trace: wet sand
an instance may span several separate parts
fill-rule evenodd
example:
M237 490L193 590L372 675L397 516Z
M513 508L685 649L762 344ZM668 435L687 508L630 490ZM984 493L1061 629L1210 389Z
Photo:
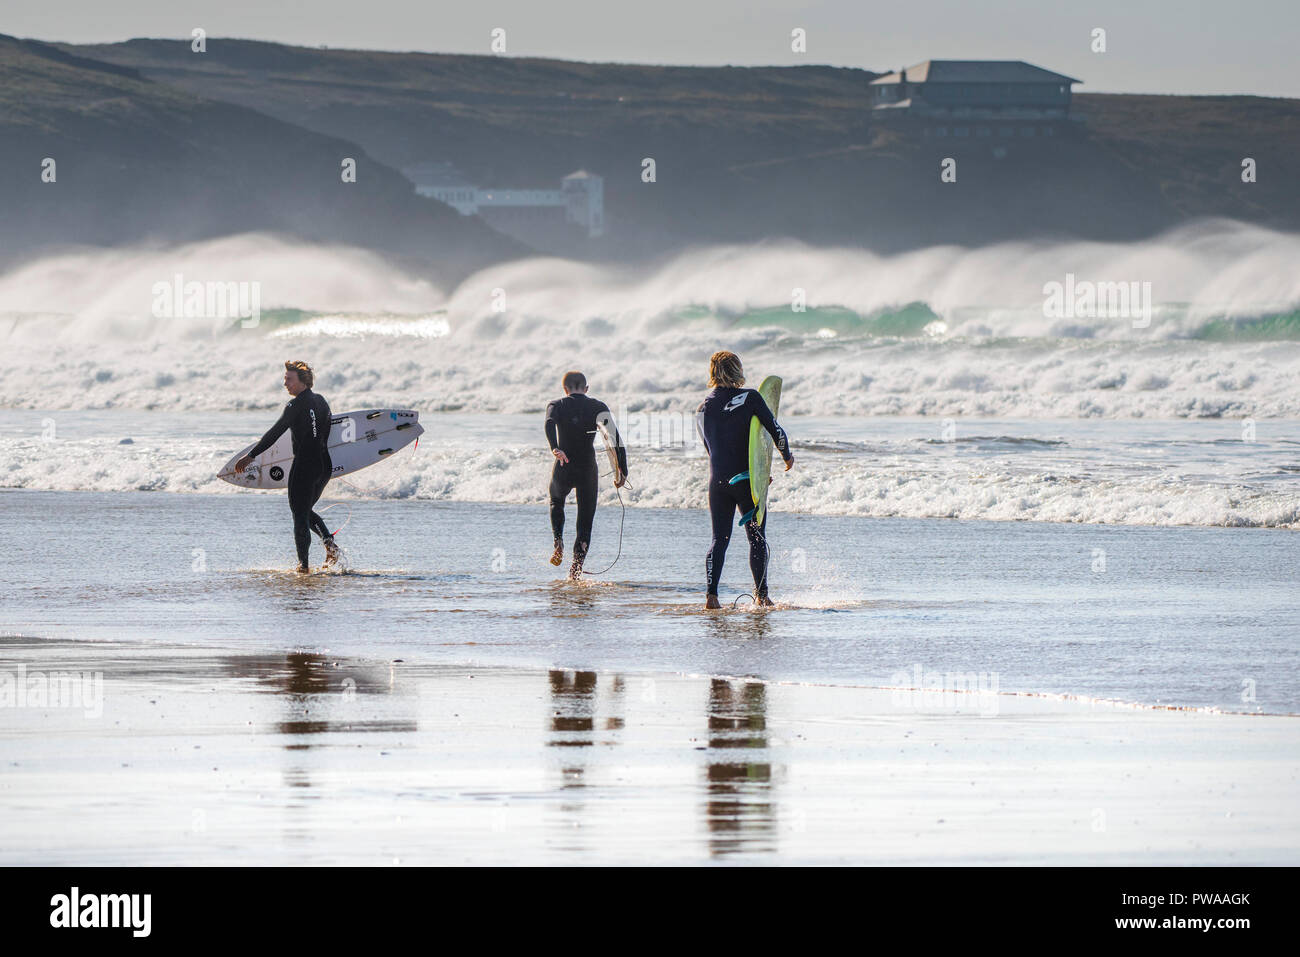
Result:
M1011 695L935 694L732 678L463 665L134 642L11 638L0 639L0 672L32 678L55 671L102 673L102 700L64 708L29 700L0 713L0 864L594 864L607 863L1106 864L1300 864L1300 825L1294 813L1300 763L1300 718L1151 709L1091 701Z

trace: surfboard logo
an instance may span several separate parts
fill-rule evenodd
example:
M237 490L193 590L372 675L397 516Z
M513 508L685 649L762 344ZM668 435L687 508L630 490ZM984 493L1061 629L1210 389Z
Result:
M284 476L284 470L279 466L272 466L269 472L271 478L275 481L280 481Z

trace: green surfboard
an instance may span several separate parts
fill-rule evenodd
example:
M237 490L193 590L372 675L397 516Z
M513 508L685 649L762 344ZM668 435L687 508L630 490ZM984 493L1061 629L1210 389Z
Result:
M749 470L751 490L755 506L754 521L761 524L765 518L773 452L773 439L757 418L752 416L749 435ZM757 390L774 416L778 416L783 379L777 376L767 376Z

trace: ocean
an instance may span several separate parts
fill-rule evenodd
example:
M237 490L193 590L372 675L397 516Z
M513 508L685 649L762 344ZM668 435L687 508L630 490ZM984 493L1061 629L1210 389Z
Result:
M398 822L411 813L455 860L693 861L735 853L785 861L1223 861L1292 862L1299 842L1290 813L1300 681L1295 584L1300 576L1300 278L1292 268L1300 240L1230 224L1204 224L1148 243L940 247L890 258L787 244L696 250L640 270L538 259L492 268L445 292L367 253L246 236L170 251L67 252L0 275L0 539L4 544L0 677L64 667L100 674L108 703L91 739L77 714L36 706L0 712L9 786L6 860L133 861L381 862L409 858ZM415 448L329 485L321 504L346 553L341 569L296 576L286 497L230 487L215 472L270 425L286 398L280 385L284 359L308 360L332 409L417 408L426 431ZM704 613L705 463L693 425L712 351L738 351L752 383L779 374L796 467L775 473L769 522L773 610L752 607L744 535L733 536L722 584L723 611ZM586 578L575 585L550 563L544 406L575 367L612 410L629 446L630 484L617 497L605 476ZM261 283L257 316L158 318L150 308L152 286L177 278ZM1150 282L1150 312L1127 316L1044 315L1044 287L1066 282ZM945 823L961 818L943 754L980 764L1006 758L1015 769L980 798L988 814L1019 807L1007 831L973 820L954 844ZM201 756L141 759L151 741L182 752L211 735L239 804L219 842L194 837L193 814L215 815ZM1184 831L1146 824L1100 848L1094 810L1121 794L1133 806L1191 813L1208 842L1188 852ZM886 768L903 790L881 794L880 827L855 831L853 801ZM53 845L40 806L65 818L93 793L115 795ZM378 759L399 752L440 803L427 806ZM1095 787L1044 842L1014 836ZM358 750L358 779L342 778L321 744ZM313 824L295 810L301 787L333 803ZM1229 801L1218 780L1226 760L1249 786ZM374 815L374 846L339 830ZM594 747L577 765L550 748ZM1194 767L1178 756L1204 738ZM356 690L362 711L337 712Z
M1294 536L1300 514L1300 277L1278 264L1300 252L1300 239L1214 222L1139 244L1074 243L931 249L894 257L777 243L698 250L642 270L536 259L494 267L447 292L356 250L296 246L270 237L237 237L170 251L67 252L0 276L0 487L0 522L20 555L1 627L39 633L118 635L128 605L147 635L182 602L226 625L300 590L320 605L304 643L358 636L347 609L359 601L385 620L383 641L418 640L392 623L433 615L454 646L467 619L474 630L526 628L540 644L512 662L634 665L707 672L726 663L699 654L705 521L704 462L693 421L714 349L737 350L753 383L772 373L785 379L781 413L798 462L771 487L772 587L790 605L761 628L826 636L816 650L772 651L773 678L880 683L915 657L1003 675L1013 688L1250 711L1265 705L1238 700L1259 640L1271 646L1269 711L1300 708L1287 583L1295 580ZM334 410L387 406L419 409L426 432L414 450L328 486L325 504L354 565L349 575L297 584L280 580L293 558L285 497L232 488L214 475L232 453L264 432L286 398L279 384L284 358L308 359ZM569 590L547 563L545 407L565 370L578 367L612 409L629 446L630 486L616 499L606 478L589 570L619 562L585 589ZM1048 318L1043 289L1059 279L1143 278L1154 290L1149 316ZM251 318L157 318L150 292L184 278L259 281L264 311ZM747 590L743 541L732 540L727 584ZM120 582L112 604L72 598L94 592L103 574ZM450 594L475 611L440 618ZM618 640L580 637L615 622Z

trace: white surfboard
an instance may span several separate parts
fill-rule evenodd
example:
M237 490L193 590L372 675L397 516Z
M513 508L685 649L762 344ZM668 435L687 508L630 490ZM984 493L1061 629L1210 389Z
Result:
M418 423L418 411L397 409L371 409L332 415L328 445L332 466L331 479L351 473L389 458L398 451L417 440L425 429ZM218 477L238 487L261 489L286 488L293 460L291 431L287 431L239 475L234 472L235 463L252 449L256 443L252 443L233 456L219 472Z
M621 480L622 476L617 453L617 434L612 424L612 419L606 414L602 413L597 419L597 429L604 442L606 452L612 471L612 478L616 481Z

